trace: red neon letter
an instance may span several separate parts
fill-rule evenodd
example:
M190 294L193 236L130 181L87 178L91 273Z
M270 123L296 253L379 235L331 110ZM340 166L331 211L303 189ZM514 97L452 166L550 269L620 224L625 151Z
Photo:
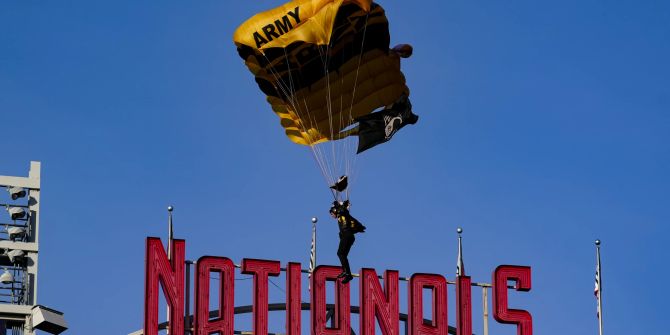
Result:
M531 268L526 266L500 265L495 270L493 276L493 303L494 317L499 323L513 324L517 324L517 335L532 335L532 319L531 315L528 311L515 309L508 309L508 297L507 286L508 280L513 280L517 282L516 291L529 291L531 288Z
M229 259L224 257L204 256L197 261L195 306L196 306L196 314L194 327L196 335L208 335L213 332L220 332L221 335L233 335L234 331L234 263ZM219 286L219 303L218 314L216 318L211 321L209 315L210 295L210 274L217 271L220 275Z
M301 264L292 262L288 264L286 272L287 292L286 297L287 298L286 305L286 331L287 335L301 335Z
M456 294L457 316L457 335L472 335L472 315L471 292L471 278L468 276L458 276L456 282Z
M385 291L382 290L378 277L374 269L363 268L361 272L360 285L360 330L362 335L375 335L375 315L379 323L382 334L389 335L399 335L399 309L398 280L399 276L397 271L387 270L384 275L384 287Z
M448 335L447 306L447 299L446 280L443 276L435 274L413 274L410 280L408 318L410 335ZM423 314L423 288L430 288L432 292L432 320L431 324L424 323Z
M331 266L317 266L312 274L311 293L311 331L312 335L351 335L350 318L350 298L349 283L344 284L336 278L342 270L341 267ZM326 323L326 281L336 281L336 291L335 314L334 319L336 322L336 328L327 328Z
M174 239L170 250L173 250L171 262L168 260L167 255L159 238L148 237L146 243L145 309L144 310L144 334L151 335L157 335L158 331L158 324L159 294L158 290L159 282L162 287L170 312L169 332L172 334L182 334L184 331L184 281L185 241Z
M268 260L250 259L245 258L242 262L242 274L249 274L253 275L253 317L253 334L258 335L267 335L268 329L268 276L278 276L280 273L280 262Z

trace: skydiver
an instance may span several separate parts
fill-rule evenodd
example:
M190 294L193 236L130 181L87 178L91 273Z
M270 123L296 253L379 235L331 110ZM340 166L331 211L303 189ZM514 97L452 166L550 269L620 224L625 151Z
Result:
M344 272L338 275L338 278L343 278L342 283L347 283L353 279L353 278L347 256L355 240L354 234L358 233L365 232L366 227L363 225L349 213L350 203L348 200L342 202L334 201L329 211L331 216L332 217L337 220L339 229L339 244L337 254Z

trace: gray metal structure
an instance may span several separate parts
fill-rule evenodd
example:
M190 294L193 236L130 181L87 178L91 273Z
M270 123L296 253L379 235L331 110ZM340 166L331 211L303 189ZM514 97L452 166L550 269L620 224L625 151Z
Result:
M44 313L51 313L47 319L58 319L57 326L66 327L62 313L37 305L40 211L40 162L31 161L28 177L0 176L0 191L7 195L0 197L0 212L0 278L0 335L33 335L37 329L53 333L44 327L52 326L52 321L44 319ZM34 324L33 315L38 316ZM24 212L23 218L19 212Z
M330 323L330 327L335 327L335 318L334 320L335 310L335 304L326 304L326 321ZM234 308L234 314L248 314L253 312L253 305L247 305L245 306L239 306ZM270 303L268 306L268 311L286 311L286 303ZM408 323L408 315L405 313L399 313L399 321L404 322L404 334L409 334ZM233 334L240 335L253 335L253 331L245 331L235 330ZM360 310L359 306L350 306L350 313L355 314L360 314ZM310 303L303 302L301 305L301 311L310 311ZM448 326L448 334L453 335L457 335L456 327ZM158 325L159 331L163 330L167 330L168 322L163 322ZM210 318L219 317L219 310L215 310L209 312ZM144 335L143 330L139 330L129 334L130 335ZM188 324L192 324L193 315L189 315L185 320ZM423 322L429 325L432 321L429 319L424 319ZM351 330L351 335L357 335L352 325ZM270 333L269 331L268 335L285 335L281 333ZM189 333L190 329L186 329L185 332Z
M192 328L194 315L190 314L190 293L191 289L190 280L190 268L195 262L191 260L185 260L185 309L184 322L185 324L184 335L191 335L194 333ZM483 333L488 335L488 319L489 315L488 311L487 290L492 288L492 284L480 282L472 282L470 286L477 287L481 287L483 294L483 308L484 326ZM335 304L327 304L326 307L327 312L325 321L330 322L330 328L335 326L333 317L335 310ZM286 303L268 303L268 311L286 311ZM234 307L234 315L252 313L252 305ZM409 334L408 323L408 315L405 313L399 313L399 321L404 322L404 335ZM169 322L167 321L158 324L158 330L167 332ZM245 330L234 330L234 335L253 335L253 332ZM301 302L301 311L310 311L310 302ZM351 305L350 308L350 313L355 314L360 314L360 307ZM448 325L448 334L453 335L457 334L456 328ZM210 318L214 318L219 316L219 310L210 311ZM141 329L128 334L129 335L144 335L143 329ZM400 281L410 281L410 277L398 277ZM448 285L456 285L455 281L446 280ZM269 332L268 335L286 335L283 333L273 333ZM350 335L356 335L357 334L352 326ZM301 273L311 273L306 269L301 269ZM424 319L425 323L429 324L431 319ZM353 273L353 277L360 277L358 273ZM509 290L515 288L513 285L508 285ZM234 264L237 269L242 267L238 264ZM286 271L286 268L280 268L281 271ZM377 278L383 279L382 275Z

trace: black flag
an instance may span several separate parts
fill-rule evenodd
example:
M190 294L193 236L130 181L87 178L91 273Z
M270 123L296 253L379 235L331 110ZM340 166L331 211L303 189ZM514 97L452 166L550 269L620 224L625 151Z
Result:
M359 123L358 130L358 134L359 140L357 153L360 153L379 144L389 141L396 132L407 124L414 124L418 121L418 116L412 113L412 107L408 98L403 95L399 101L393 104L391 108L384 109L384 110L366 115L356 119Z

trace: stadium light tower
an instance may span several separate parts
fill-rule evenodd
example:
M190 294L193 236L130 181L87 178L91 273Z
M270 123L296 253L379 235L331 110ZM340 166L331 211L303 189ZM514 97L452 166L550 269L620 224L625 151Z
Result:
M0 207L7 211L0 210L0 246L0 268L2 269L0 277L0 335L35 335L37 330L50 334L59 334L68 328L61 312L42 306L37 304L39 235L40 213L40 163L32 161L28 177L0 176L0 191L5 188L8 193L0 195Z

